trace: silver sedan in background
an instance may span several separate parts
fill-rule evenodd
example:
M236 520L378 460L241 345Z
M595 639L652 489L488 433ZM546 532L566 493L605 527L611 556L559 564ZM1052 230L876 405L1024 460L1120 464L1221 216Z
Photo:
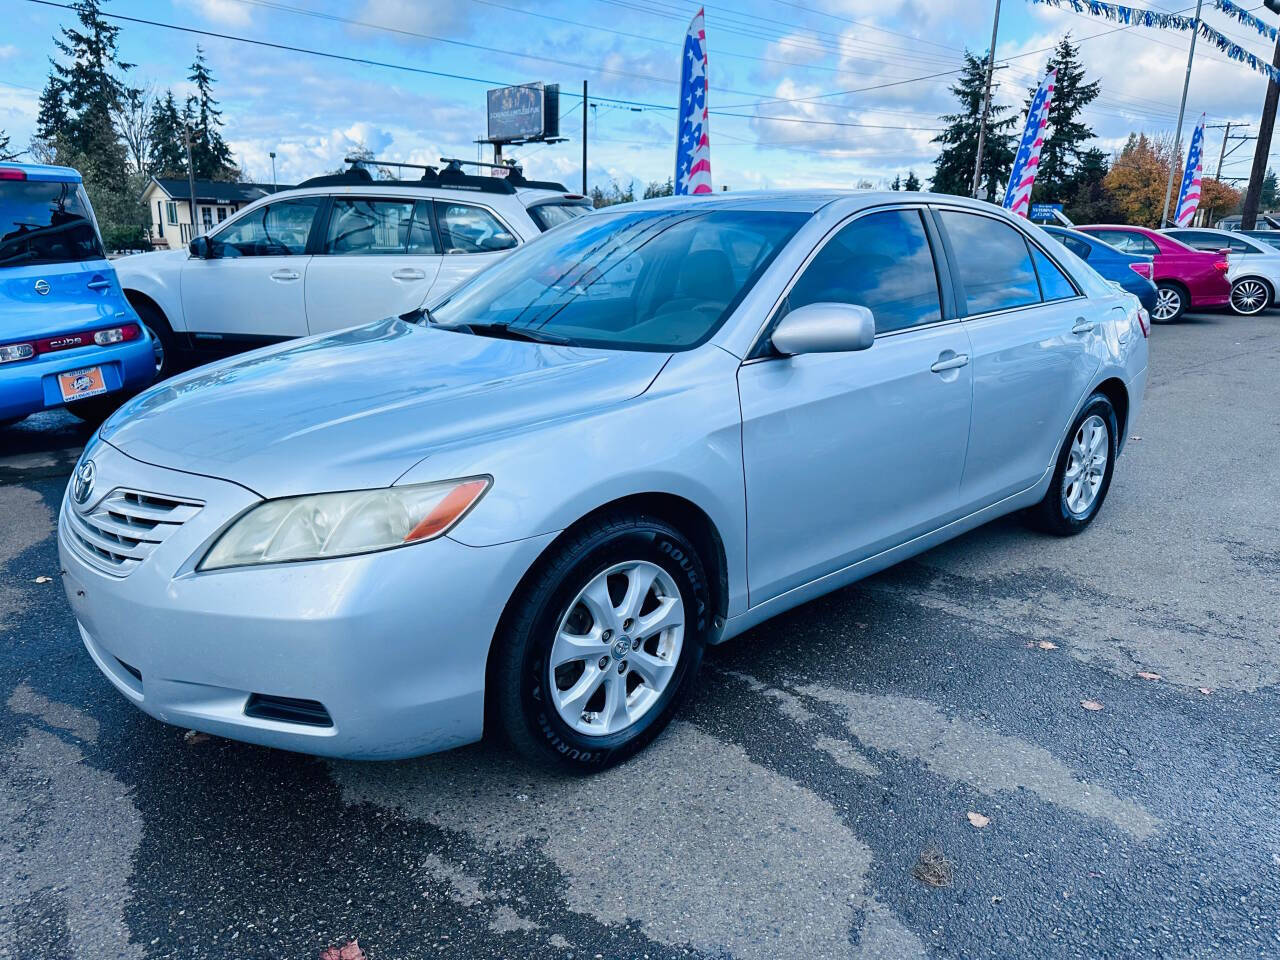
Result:
M394 758L447 749L498 729L526 756L580 772L596 770L630 756L661 732L692 685L705 646L1016 509L1050 534L1078 534L1097 517L1144 394L1148 325L1140 306L1035 228L985 203L925 194L766 193L634 203L567 223L418 313L254 352L160 384L123 407L89 444L67 490L58 528L65 587L89 655L123 695L160 720L247 741L333 757Z

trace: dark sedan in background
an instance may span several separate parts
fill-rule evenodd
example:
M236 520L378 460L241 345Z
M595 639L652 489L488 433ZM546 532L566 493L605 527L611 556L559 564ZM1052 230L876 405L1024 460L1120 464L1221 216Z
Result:
M1087 263L1105 279L1113 282L1137 297L1149 314L1153 313L1157 304L1158 289L1152 279L1152 258L1144 255L1125 253L1097 238L1078 231L1056 226L1045 226L1044 231Z

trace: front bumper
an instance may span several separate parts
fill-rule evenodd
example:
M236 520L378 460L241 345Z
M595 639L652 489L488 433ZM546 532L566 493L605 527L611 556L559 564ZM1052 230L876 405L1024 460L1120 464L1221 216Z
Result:
M469 547L447 538L358 557L195 573L194 565L227 523L259 498L233 483L142 464L103 442L91 448L101 495L121 487L204 504L122 577L104 571L77 539L70 495L64 497L57 533L64 584L88 652L113 685L143 711L163 721L235 739L312 754L361 759L388 759L419 755L475 741L482 735L485 669L489 646L504 606L524 573L554 535L483 548ZM253 695L319 702L331 719L331 725L319 726L246 714Z
M56 381L59 373L94 366L101 366L107 394L133 394L149 385L155 378L155 354L150 337L145 333L139 339L106 347L89 346L40 355L32 359L0 365L0 421L14 418L65 405Z

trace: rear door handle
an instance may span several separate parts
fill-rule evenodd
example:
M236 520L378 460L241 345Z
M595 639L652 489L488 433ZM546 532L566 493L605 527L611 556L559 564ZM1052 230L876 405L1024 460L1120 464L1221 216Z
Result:
M292 270L282 269L274 272L270 275L273 280L284 282L293 281L299 279L300 274Z
M939 373L966 366L969 362L969 356L966 354L959 354L946 359L940 359L931 366L931 371L935 373Z
M1089 321L1084 318L1077 318L1072 330L1073 334L1081 335L1093 332L1098 327L1096 323Z
M99 290L108 289L112 286L109 280L102 278L97 278L87 283L87 288L91 290Z
M426 280L426 275L424 271L414 268L403 268L394 271L392 275L393 279L401 281L411 281Z

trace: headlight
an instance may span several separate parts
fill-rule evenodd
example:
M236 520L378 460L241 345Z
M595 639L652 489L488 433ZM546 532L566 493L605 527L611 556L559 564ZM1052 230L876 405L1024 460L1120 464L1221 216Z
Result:
M450 530L488 490L492 478L474 478L380 489L293 497L266 501L241 516L221 536L198 566L202 571L244 565L337 557L365 553L432 539Z

